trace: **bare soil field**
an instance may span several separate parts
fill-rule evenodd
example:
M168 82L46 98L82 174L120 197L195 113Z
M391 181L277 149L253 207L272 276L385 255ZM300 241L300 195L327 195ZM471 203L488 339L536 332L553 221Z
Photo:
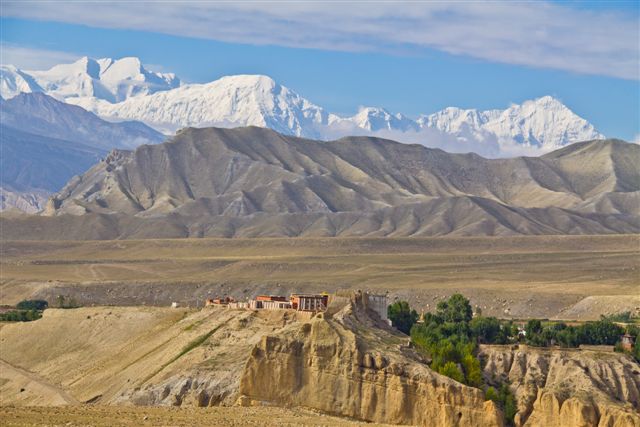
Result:
M60 295L73 298L82 305L169 305L173 300L190 307L201 306L205 298L228 294L242 300L260 293L317 292L348 288L388 292L391 298L407 299L420 310L431 310L439 300L455 292L462 292L486 314L508 317L557 317L565 313L572 319L596 318L603 313L633 310L640 305L640 235L611 235L607 236L558 236L399 238L168 239L99 241L3 241L0 253L0 304L13 304L24 298L45 298L52 302ZM604 296L607 304L597 303ZM573 311L572 306L581 302L580 306Z
M342 418L334 417L302 409L287 409L275 407L217 407L203 408L109 406L82 405L78 406L50 407L14 407L0 406L0 418L4 427L41 426L71 426L96 427L181 426L218 426L222 427L233 426L315 426L331 427L356 426L382 426L378 424L353 421Z

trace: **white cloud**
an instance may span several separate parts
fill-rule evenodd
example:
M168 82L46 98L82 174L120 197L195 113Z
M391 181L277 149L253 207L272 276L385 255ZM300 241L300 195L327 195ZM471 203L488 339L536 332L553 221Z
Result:
M109 28L135 29L231 42L350 51L370 51L403 52L429 48L491 61L640 80L640 58L638 36L640 25L637 16L600 10L574 9L565 5L542 2L232 2L176 2L145 2L4 2L2 15L29 19L52 20Z
M36 49L2 42L0 45L0 65L13 65L21 69L34 70L40 70L47 69L58 64L76 61L81 55L65 52L53 50Z

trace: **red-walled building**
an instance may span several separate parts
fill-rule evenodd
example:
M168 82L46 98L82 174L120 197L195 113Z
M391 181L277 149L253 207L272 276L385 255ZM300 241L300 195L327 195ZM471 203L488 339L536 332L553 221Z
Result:
M256 301L273 301L286 302L287 300L288 299L284 296L268 295L260 295L255 298Z

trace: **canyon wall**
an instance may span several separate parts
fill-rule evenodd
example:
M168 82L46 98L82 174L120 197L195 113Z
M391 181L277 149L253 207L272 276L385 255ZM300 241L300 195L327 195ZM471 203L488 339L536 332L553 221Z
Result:
M408 337L383 327L370 327L376 319L363 312L364 307L351 303L332 316L317 316L309 323L292 325L276 335L265 336L253 350L240 381L240 404L249 405L272 404L282 406L301 406L315 408L329 413L370 421L395 424L457 426L503 426L501 412L494 403L485 401L483 392L456 382L432 371L423 363L413 349L407 346Z
M484 362L484 375L488 383L496 385L509 381L516 397L518 409L514 425L528 427L561 426L636 427L640 425L640 366L628 357L619 353L588 351L573 349L543 349L524 346L481 346L480 355Z

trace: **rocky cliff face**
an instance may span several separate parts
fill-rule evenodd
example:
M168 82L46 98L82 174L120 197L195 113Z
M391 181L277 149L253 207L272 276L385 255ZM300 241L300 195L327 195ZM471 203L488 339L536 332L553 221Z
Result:
M589 351L536 349L524 347L514 348L507 346L483 346L480 355L485 361L484 374L488 382L495 384L509 381L516 396L518 409L515 419L516 426L534 427L553 426L594 426L605 427L640 426L640 366L622 354Z
M407 343L407 337L383 326L366 308L361 296L356 296L306 323L294 323L274 334L264 336L252 351L241 377L238 403L244 405L301 406L315 408L329 413L370 421L394 424L453 426L498 426L504 424L503 413L491 402L487 402L481 390L465 386L430 370L421 358ZM624 355L591 351L538 349L525 347L482 346L480 354L483 361L485 379L490 384L497 385L509 381L517 400L518 411L514 424L519 427L573 426L614 427L640 427L640 366Z
M239 403L244 405L265 404L312 407L330 413L370 421L396 424L456 426L502 426L502 413L492 402L486 402L480 390L468 387L433 372L423 363L415 352L406 346L407 338L390 330L369 327L370 319L355 299L333 315L313 318L310 323L292 325L277 335L265 336L253 350L241 378Z

